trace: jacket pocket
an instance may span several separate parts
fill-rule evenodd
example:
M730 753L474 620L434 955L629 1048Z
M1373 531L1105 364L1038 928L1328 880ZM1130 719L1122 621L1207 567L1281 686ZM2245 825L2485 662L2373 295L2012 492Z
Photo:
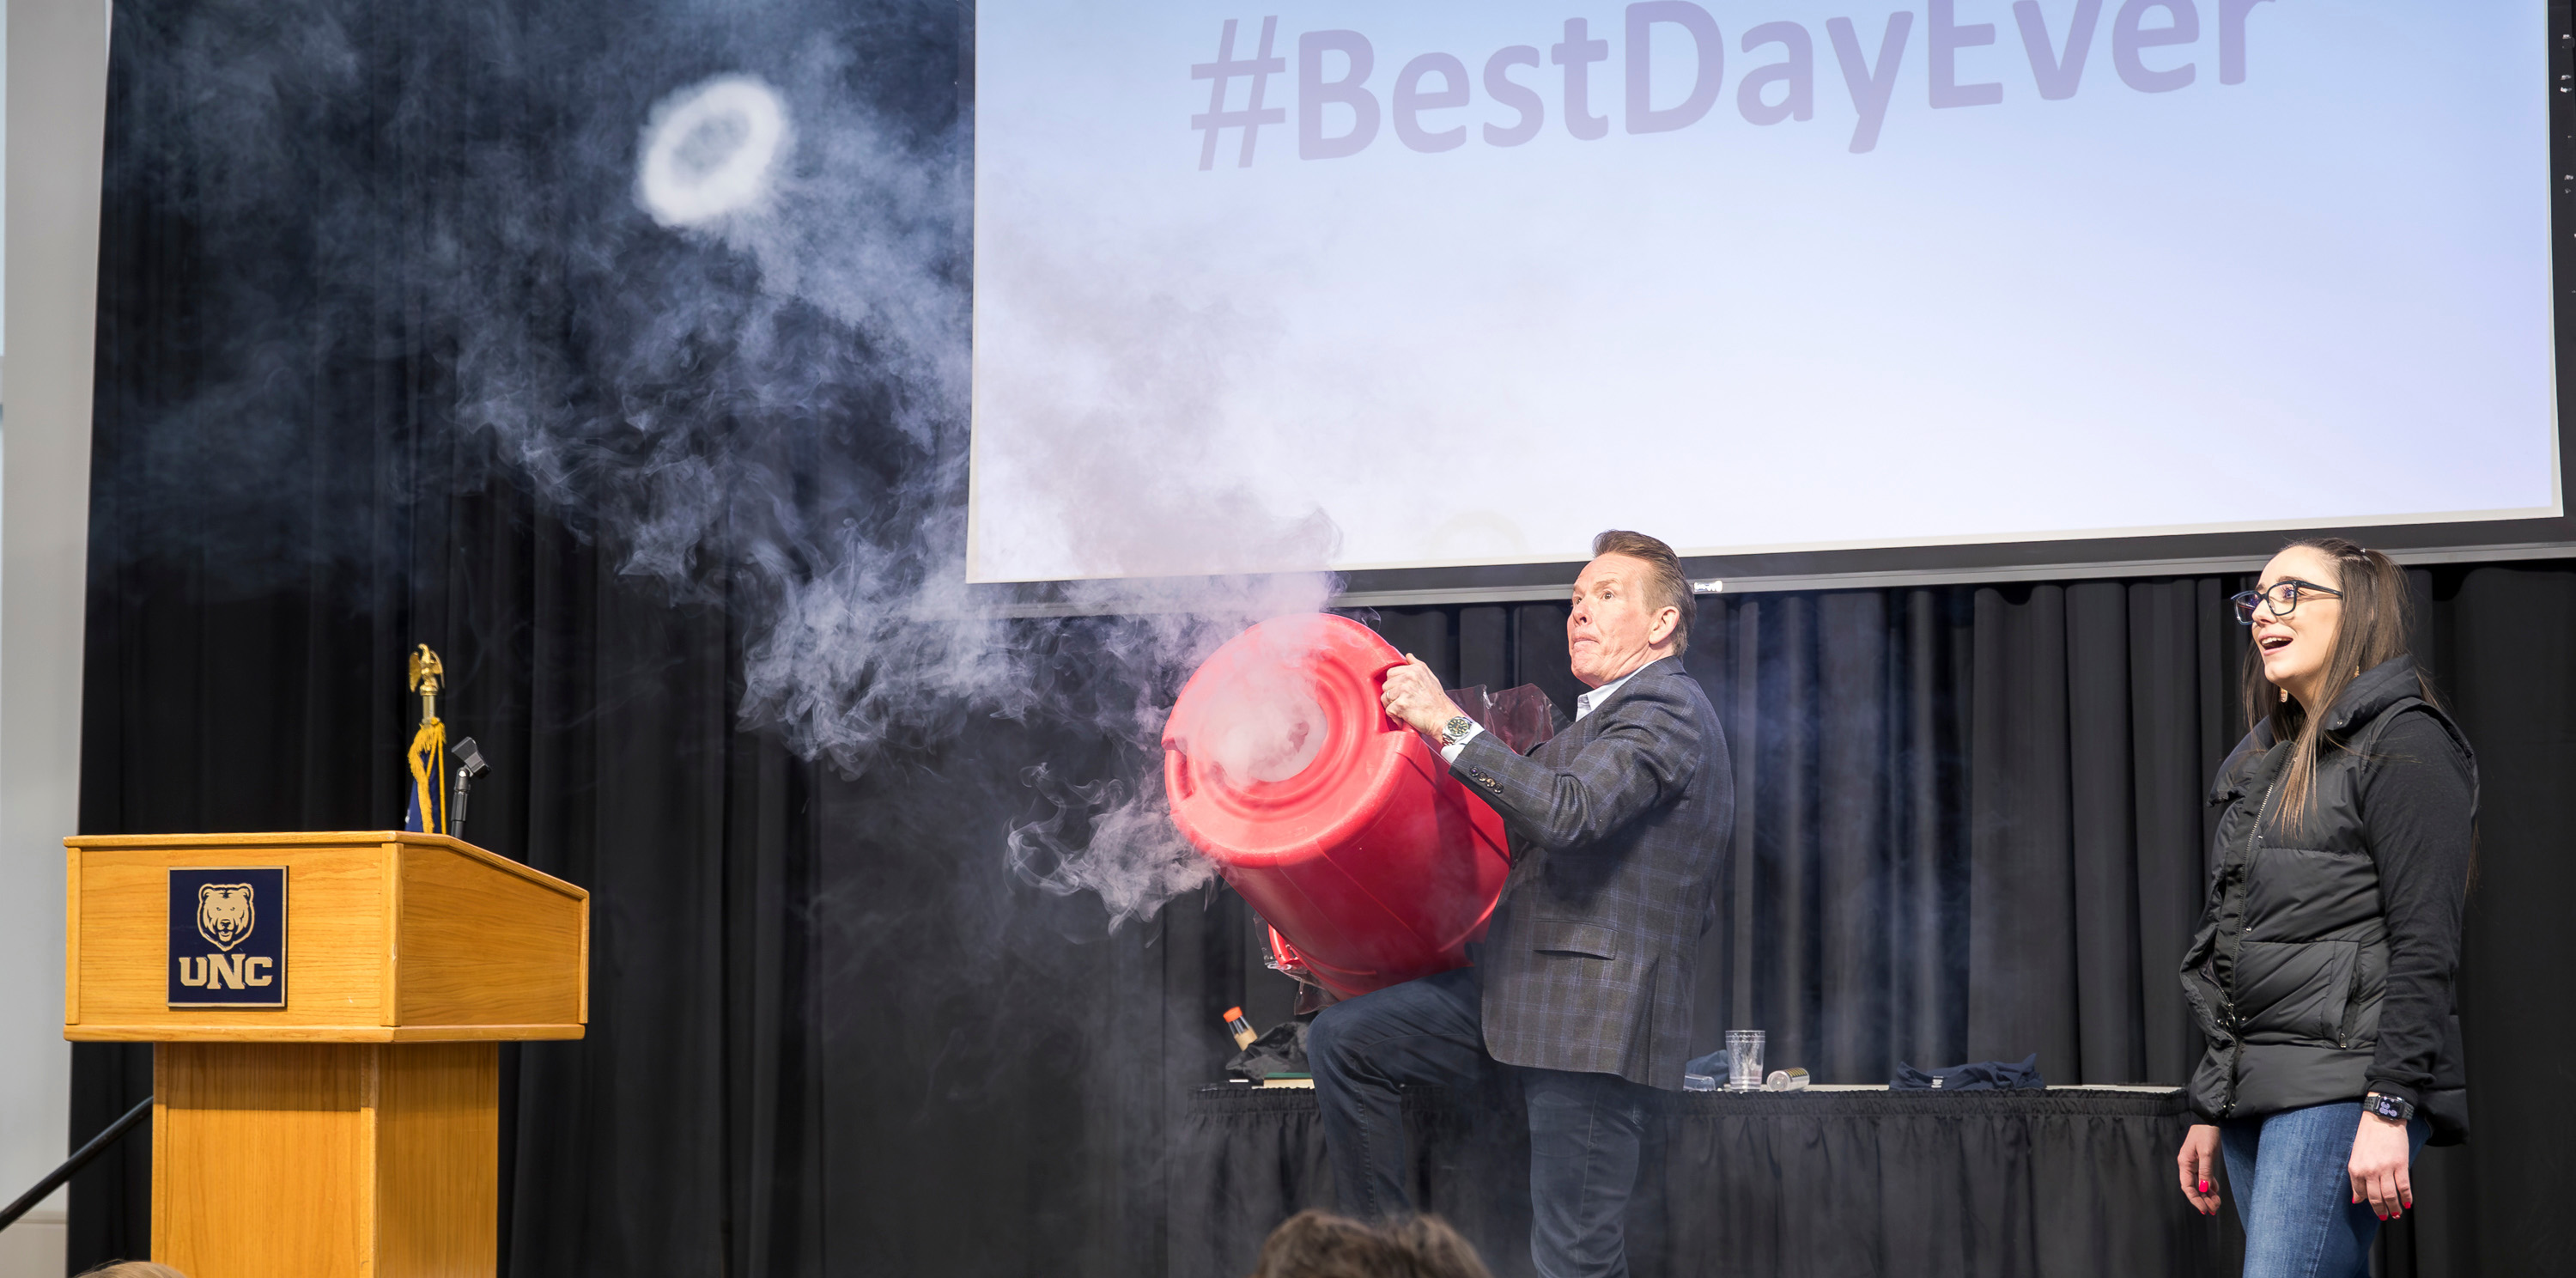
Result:
M2359 946L2337 1031L2337 1044L2347 1048L2362 1048L2375 1046L2385 988L2388 955L2385 941L2372 941Z
M2241 942L2237 962L2237 1011L2248 1042L2295 1042L2336 1044L2358 965L2359 942L2317 939L2299 942Z
M1574 954L1614 960L1620 956L1617 933L1607 926L1576 921L1539 918L1531 920L1528 927L1530 949L1537 952Z

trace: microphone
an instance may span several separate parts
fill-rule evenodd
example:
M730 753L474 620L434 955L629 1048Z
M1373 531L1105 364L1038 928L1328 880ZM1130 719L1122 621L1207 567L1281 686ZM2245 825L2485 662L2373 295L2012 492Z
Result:
M471 780L486 772L488 767L474 738L467 736L451 745L449 753L457 762L448 814L448 834L463 841Z

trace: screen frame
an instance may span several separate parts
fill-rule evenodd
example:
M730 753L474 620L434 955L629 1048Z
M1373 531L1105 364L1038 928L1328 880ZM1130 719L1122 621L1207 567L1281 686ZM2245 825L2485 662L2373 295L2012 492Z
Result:
M2379 525L2302 525L2268 529L1957 542L1683 556L1682 566L1700 594L1888 588L1927 585L2157 577L2255 571L2290 540L2328 533L2373 547L2408 565L2576 558L2576 514L2568 513L2568 496L2576 483L2566 388L2572 370L2570 335L2576 328L2576 145L2576 14L2566 2L2544 5L2547 53L2538 88L2548 99L2553 402L2558 516L2411 522ZM1513 602L1564 598L1585 559L1330 570L1337 583L1331 606L1370 607ZM965 582L969 606L1015 616L1081 615L1125 610L1120 600L1187 598L1193 584L1234 578L1113 578L1084 581ZM962 30L959 76L960 110L967 127L964 163L972 174L978 0L958 0ZM949 443L965 455L967 476L955 491L971 526L972 419L959 424ZM2223 482L2226 474L2214 459L2210 481ZM972 570L962 553L956 569L962 579Z

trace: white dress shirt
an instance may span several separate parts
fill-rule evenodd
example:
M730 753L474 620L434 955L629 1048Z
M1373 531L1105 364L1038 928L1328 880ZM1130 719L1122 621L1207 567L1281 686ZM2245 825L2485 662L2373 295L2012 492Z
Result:
M1575 721L1579 722L1604 703L1638 671L1632 672L1579 695L1576 701ZM1445 762L1454 763L1466 744L1484 731L1481 726L1472 726L1457 742L1443 745L1440 752Z

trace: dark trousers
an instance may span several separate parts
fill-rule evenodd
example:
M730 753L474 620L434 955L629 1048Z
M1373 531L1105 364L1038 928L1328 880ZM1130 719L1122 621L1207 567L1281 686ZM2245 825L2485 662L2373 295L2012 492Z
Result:
M1518 1079L1527 1111L1531 1142L1532 1258L1540 1278L1624 1278L1626 1208L1638 1179L1653 1090L1615 1075L1500 1066L1486 1053L1481 1023L1481 985L1473 967L1414 980L1331 1006L1318 1015L1309 1031L1308 1054L1340 1206L1367 1220L1413 1210L1399 1091L1405 1085L1475 1086L1500 1069Z

